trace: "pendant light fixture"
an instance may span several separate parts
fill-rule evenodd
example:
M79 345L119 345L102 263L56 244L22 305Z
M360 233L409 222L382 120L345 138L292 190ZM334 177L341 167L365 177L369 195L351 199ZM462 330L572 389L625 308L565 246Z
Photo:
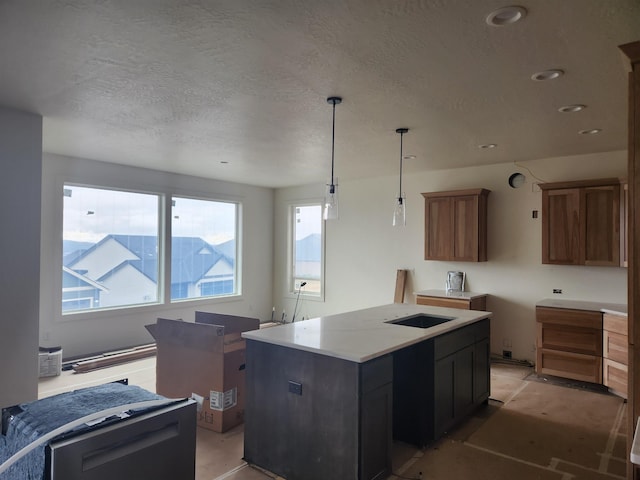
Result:
M406 199L402 189L402 177L403 155L403 135L410 130L407 128L398 128L395 132L400 134L400 160L399 191L393 216L393 226L406 226Z
M333 105L333 117L332 140L331 163L331 178L330 183L326 185L324 216L324 220L338 219L338 191L337 189L338 185L337 178L334 179L334 163L335 141L335 107L342 102L342 97L330 97L326 99L328 103Z

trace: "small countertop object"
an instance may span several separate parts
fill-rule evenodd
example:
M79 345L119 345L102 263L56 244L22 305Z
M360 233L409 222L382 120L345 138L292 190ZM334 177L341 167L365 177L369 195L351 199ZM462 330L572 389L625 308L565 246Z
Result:
M599 311L604 313L608 313L620 315L627 315L628 311L628 308L626 304L599 302L575 300L545 299L536 303L536 306L540 307L559 308L592 311Z
M359 363L363 363L386 354L492 316L491 312L477 311L410 304L390 304L356 311L320 317L298 322L286 324L271 328L241 333L243 338L316 353ZM428 328L419 328L394 324L388 322L418 315L432 315L454 318L450 321Z
M472 300L470 299L486 296L488 295L484 293L471 292L463 291L452 291L432 289L430 290L425 290L413 292L416 296L426 296L446 298L458 298Z

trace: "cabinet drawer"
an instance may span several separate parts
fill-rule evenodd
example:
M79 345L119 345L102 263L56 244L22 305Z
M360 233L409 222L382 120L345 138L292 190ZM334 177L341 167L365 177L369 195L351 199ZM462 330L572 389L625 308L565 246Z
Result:
M433 347L434 345L434 358L439 359L452 354L477 342L489 337L490 331L490 323L489 319L484 319L472 324L434 338Z
M468 346L472 345L475 341L476 332L471 327L465 327L458 330L439 336L434 339L434 354L436 360L452 354Z
M361 384L361 393L365 394L374 390L384 385L392 383L393 375L393 359L391 355L387 355L362 364L360 372Z
M475 297L471 299L434 297L421 295L416 295L416 304L421 305L437 306L470 310L475 310L486 311L486 305L487 297L486 295Z
M560 325L538 323L537 347L539 348L558 350L589 355L602 356L602 330L589 328L571 327Z
M627 398L628 367L625 365L608 359L604 359L603 368L603 384L618 393Z
M480 321L479 321L470 325L469 328L474 334L474 338L475 342L477 342L489 337L490 337L490 319L485 319Z
M603 357L607 358L625 365L628 365L628 344L627 335L623 335L603 330Z
M465 299L442 298L438 297L430 297L417 295L416 300L417 305L424 305L445 307L463 309L470 310L470 304L469 300Z
M602 383L602 357L562 351L548 349L538 348L536 370L537 374L547 374L567 378L595 383Z
M617 315L605 313L603 316L603 329L608 331L617 333L623 335L628 335L628 323L627 316Z
M553 324L586 328L602 329L602 313L594 311L588 311L569 309L542 307L536 307L536 321L547 324Z

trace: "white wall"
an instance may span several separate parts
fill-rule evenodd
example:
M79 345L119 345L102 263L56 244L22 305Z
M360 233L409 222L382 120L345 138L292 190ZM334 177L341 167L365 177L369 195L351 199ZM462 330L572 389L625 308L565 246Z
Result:
M157 317L194 320L194 312L198 310L254 317L264 321L270 318L273 294L272 290L273 250L273 205L274 191L270 189L192 177L81 159L45 154L43 164L42 209L42 238L40 328L40 344L48 346L62 345L65 358L76 357L96 352L153 342L144 325L156 322ZM243 292L241 298L187 301L168 306L149 306L70 315L61 315L61 282L63 185L65 181L89 185L113 187L171 194L212 196L216 198L238 201L242 203L242 260L241 269Z
M3 184L0 190L0 216L2 227L0 238L0 263L2 267L0 274L0 302L2 312L0 319L0 408L37 399L38 357L38 315L40 264L40 207L42 160L42 116L0 108L0 163L3 169Z
M324 315L393 302L396 269L411 269L405 302L414 302L413 290L443 289L447 270L461 270L467 273L466 291L489 293L488 309L494 313L492 324L492 351L512 350L514 358L535 360L535 302L548 297L626 303L626 269L610 267L554 266L541 264L541 218L532 219L532 210L541 211L541 193L534 183L540 183L526 169L509 164L404 174L403 183L407 196L407 226L402 229L393 229L391 222L398 176L340 182L340 219L326 224L326 293L325 302L304 299L295 318ZM467 188L485 188L491 190L488 201L488 262L477 263L425 261L423 256L424 228L424 202L420 192L455 190ZM626 151L536 160L521 164L545 182L626 176ZM292 312L296 298L286 293L287 206L290 202L322 197L324 184L277 190L276 195L274 303L277 312ZM527 175L527 183L519 189L510 189L506 180L515 170ZM552 295L552 288L562 288L563 295ZM411 171L407 160L405 171Z

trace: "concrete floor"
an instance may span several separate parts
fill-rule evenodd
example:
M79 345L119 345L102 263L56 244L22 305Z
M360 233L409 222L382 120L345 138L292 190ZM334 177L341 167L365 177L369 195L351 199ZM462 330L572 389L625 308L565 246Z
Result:
M486 479L553 480L587 479L600 480L625 478L626 434L626 403L615 395L564 386L532 376L531 368L511 364L493 363L491 370L491 398L488 405L462 425L425 450L397 442L393 451L393 474L389 479ZM263 480L277 477L247 465L243 460L243 425L222 434L199 428L197 433L196 480ZM125 378L131 383L155 392L155 357L82 374L63 372L61 376L40 379L39 398L71 390Z

